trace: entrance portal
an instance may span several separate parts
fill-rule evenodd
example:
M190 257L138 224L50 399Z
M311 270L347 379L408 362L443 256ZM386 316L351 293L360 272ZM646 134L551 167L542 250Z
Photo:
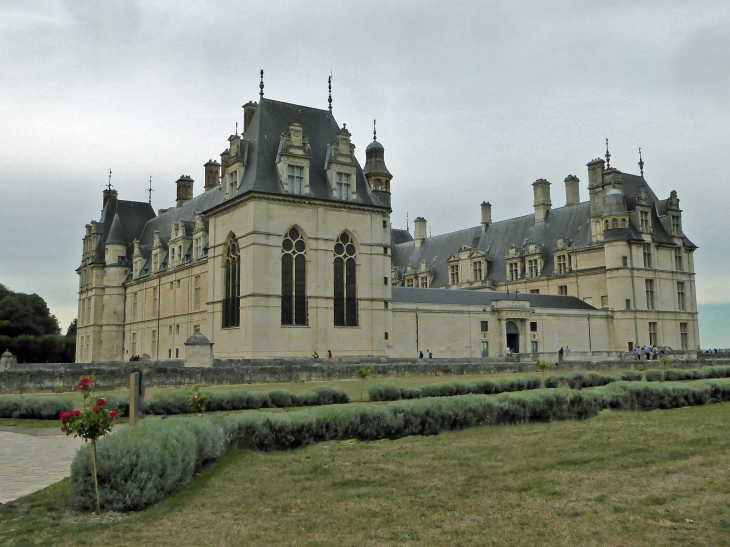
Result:
M506 328L507 346L512 349L513 353L520 353L519 334L519 330L516 324L512 321L508 321L506 324Z

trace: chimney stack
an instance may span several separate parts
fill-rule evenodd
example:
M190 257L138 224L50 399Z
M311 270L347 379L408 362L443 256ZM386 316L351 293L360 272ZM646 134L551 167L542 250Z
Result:
M218 186L220 181L220 164L211 159L204 165L205 169L205 191Z
M488 202L481 202L481 223L482 231L486 231L487 227L492 223L491 210L491 204Z
M258 104L252 101L250 101L243 106L244 112L243 129L242 133L246 131L253 117L257 110Z
M427 236L427 223L426 219L422 217L417 217L414 222L414 234L415 246L416 248L420 247L422 242Z
M579 186L580 180L574 175L570 174L564 179L566 192L566 206L571 206L576 205L580 203L580 197Z
M534 192L535 221L536 223L544 221L548 211L551 209L550 188L551 183L544 179L538 179L532 184Z
M177 194L176 207L180 207L186 202L193 198L193 186L194 180L187 175L183 175L176 181L177 187Z

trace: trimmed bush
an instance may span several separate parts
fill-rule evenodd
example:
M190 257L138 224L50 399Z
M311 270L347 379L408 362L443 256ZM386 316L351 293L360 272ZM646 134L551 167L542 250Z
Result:
M439 384L428 384L420 388L400 387L390 384L376 384L370 387L368 391L370 401L396 401L402 399L413 399L433 397L447 397L468 394L492 394L518 391L535 390L542 387L542 379L534 374L522 377L501 379L496 382L491 380L479 380L466 384L458 382L454 382Z
M568 384L567 379L565 375L550 375L545 378L544 384L546 388L551 388L566 387Z
M58 419L60 411L69 411L74 409L74 405L71 399L33 396L13 395L4 395L0 397L0 418L31 419L38 419L49 420Z
M401 387L400 390L400 395L402 399L416 399L421 398L421 391L419 388L407 387Z
M717 381L701 381L690 384L681 384L626 382L617 382L603 388L600 392L602 406L622 410L644 410L677 408L687 406L693 406L706 404L712 400L717 401L730 401L730 381L724 380Z
M276 414L265 413L230 415L223 418L223 427L229 440L237 447L269 451L291 449L322 441L352 439L371 440L400 438L412 435L433 435L445 430L456 430L481 425L494 425L520 423L533 419L545 420L580 419L592 416L599 412L601 399L592 393L572 393L565 390L537 390L516 394L505 394L495 397L480 395L468 395L432 398L393 402L385 406L378 406L357 404L338 407L329 407Z
M498 393L499 387L497 383L491 380L479 380L469 383L468 385L471 393L478 394L493 394Z
M101 439L97 444L97 464L101 507L106 510L123 511L138 510L155 503L190 481L195 471L199 469L205 461L218 458L225 452L226 440L220 425L206 419L190 418L147 421L136 427L123 429ZM70 492L74 505L79 508L88 510L96 507L91 446L87 443L77 453L72 464Z
M667 369L664 373L664 377L665 381L681 381L690 380L694 379L693 370L671 369Z
M391 401L398 400L402 397L401 388L391 384L374 384L368 390L368 396L370 401ZM420 396L421 390L416 388L407 388L419 393L417 397L405 397L408 398L419 398Z
M650 369L645 372L645 377L647 382L659 382L663 380L663 375L662 371L654 369Z
M268 393L272 405L278 408L286 408L292 406L292 393L288 391L284 390L275 390Z
M618 374L621 380L626 381L641 381L645 378L641 372L632 370L625 370Z

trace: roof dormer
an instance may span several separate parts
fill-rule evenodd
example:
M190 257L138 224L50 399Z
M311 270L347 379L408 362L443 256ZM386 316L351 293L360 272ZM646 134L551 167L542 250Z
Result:
M308 137L304 134L304 130L300 115L298 113L289 124L288 130L282 133L276 158L276 163L280 181L285 192L298 195L310 195L309 177L311 150Z
M346 201L353 201L357 199L356 181L357 177L357 162L354 154L355 146L351 142L351 134L344 124L338 132L335 139L328 145L325 163L325 169L330 188L335 198Z

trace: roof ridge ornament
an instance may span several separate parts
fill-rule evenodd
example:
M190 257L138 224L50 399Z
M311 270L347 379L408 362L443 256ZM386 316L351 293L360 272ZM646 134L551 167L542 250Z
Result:
M260 74L260 78L261 78L259 87L260 89L260 98L263 99L264 93L264 84L263 79L264 73L263 69L261 69Z
M640 168L640 174L643 179L643 171L644 163L642 157L641 151L641 147L639 147L639 152L640 160L638 163L638 164Z
M610 161L611 155L609 151L609 141L607 137L606 140L606 155L605 153L606 161L606 168L610 170Z
M373 128L374 126L373 135L373 140L376 141L376 121L374 118Z
M149 196L149 204L151 204L151 196L153 191L152 186L152 175L150 175L149 182L149 186L148 190Z
M332 73L331 73L328 79L328 86L329 92L328 101L329 105L328 108L331 115L332 112L332 88L331 84L332 78Z
M108 184L107 188L108 190L112 190L111 180L112 172L111 167L109 170Z

